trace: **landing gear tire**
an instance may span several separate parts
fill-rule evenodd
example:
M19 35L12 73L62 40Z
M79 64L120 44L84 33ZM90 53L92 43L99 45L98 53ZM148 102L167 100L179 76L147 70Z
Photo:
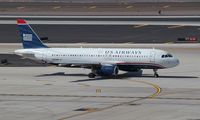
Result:
M93 73L89 73L88 76L90 78L95 78L96 75Z
M154 77L158 78L160 76L157 74L158 73L154 74Z
M154 73L154 77L158 78L159 76L157 72L157 69L153 69Z

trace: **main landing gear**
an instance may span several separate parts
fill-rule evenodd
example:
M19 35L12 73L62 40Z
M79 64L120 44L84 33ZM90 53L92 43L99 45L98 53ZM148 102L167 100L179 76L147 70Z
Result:
M153 69L154 73L154 77L157 77L155 78L159 77L158 72L157 74L158 69Z
M90 78L95 78L96 74L92 73L89 73L88 76Z

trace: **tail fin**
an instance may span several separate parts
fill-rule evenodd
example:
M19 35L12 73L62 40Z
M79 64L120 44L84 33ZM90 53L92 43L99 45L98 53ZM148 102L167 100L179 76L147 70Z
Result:
M36 33L33 30L29 24L28 25L24 19L19 19L18 18L17 23L19 29L20 35L23 45L24 49L33 48L48 48L47 46L43 44L43 43Z

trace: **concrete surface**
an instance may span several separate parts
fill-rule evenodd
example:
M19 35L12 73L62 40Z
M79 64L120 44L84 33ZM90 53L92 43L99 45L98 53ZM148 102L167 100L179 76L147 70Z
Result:
M58 25L53 24L49 25L43 25L39 24L41 25L32 25L32 27L35 31L41 37L48 37L50 41L45 41L43 42L56 43L128 43L126 42L133 43L162 43L175 42L178 38L189 37L195 37L200 38L200 36L199 27L173 26L157 26L135 25L60 25L62 24ZM16 25L14 24L0 24L0 34L1 38L0 43L18 43L20 42L18 30Z
M64 120L68 119L77 120L100 120L104 119L109 120L130 120L134 119L141 120L188 120L196 120L200 118L200 89L199 87L200 83L199 48L195 45L185 45L184 48L176 46L177 47L164 47L163 49L173 53L180 59L181 63L178 67L159 71L161 78L156 78L152 77L152 70L143 70L143 77L136 77L129 73L120 72L120 78L104 78L88 79L87 75L90 71L89 70L73 68L43 67L0 67L0 119L7 120L37 120Z
M165 16L160 17L158 16L113 16L108 17L106 16L100 16L96 17L92 16L44 16L46 17L37 16L31 17L33 16L0 16L1 20L0 21L0 34L1 38L0 43L16 43L20 42L19 37L18 30L16 24L16 19L21 17L27 19L29 24L36 23L31 26L41 37L48 37L50 41L44 41L51 43L161 43L176 42L177 38L192 37L200 38L199 31L199 24L200 19L199 16L168 16L169 18ZM157 24L161 22L165 23L174 22L189 23L198 25L198 26L194 27L181 25L177 26L178 25L169 26L171 25L165 26L149 26L145 23L138 25L132 25L140 21L147 21L147 23L153 22ZM91 23L93 25L87 25Z
M156 2L154 3L159 2L199 2L199 0L26 0L26 2L56 2L71 3L127 3L142 2ZM14 1L6 0L0 0L0 2L12 2ZM24 2L24 0L15 0L15 2Z
M0 14L3 15L200 15L199 10L200 10L199 6L200 2L186 2L188 3L182 2L143 2L137 3L122 1L124 2L114 2L116 3L110 2L112 3L106 2L101 3L91 2L88 3L84 2L80 3L80 2L61 3L57 2L1 2L0 7Z

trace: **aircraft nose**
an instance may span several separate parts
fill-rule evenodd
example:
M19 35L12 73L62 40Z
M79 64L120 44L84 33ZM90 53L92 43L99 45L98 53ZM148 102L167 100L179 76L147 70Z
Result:
M175 58L175 63L174 61L176 67L177 66L181 63L180 62L179 59Z

